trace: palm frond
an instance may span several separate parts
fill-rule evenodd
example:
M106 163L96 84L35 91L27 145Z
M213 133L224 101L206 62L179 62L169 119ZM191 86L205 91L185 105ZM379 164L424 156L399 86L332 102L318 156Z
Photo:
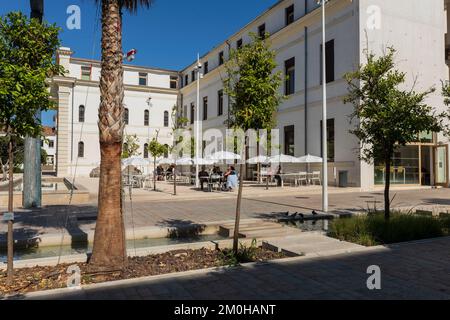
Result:
M126 9L128 11L132 13L136 13L139 7L149 8L154 2L154 0L119 0L119 3L122 9ZM102 2L103 1L108 1L106 0L94 0L98 3Z

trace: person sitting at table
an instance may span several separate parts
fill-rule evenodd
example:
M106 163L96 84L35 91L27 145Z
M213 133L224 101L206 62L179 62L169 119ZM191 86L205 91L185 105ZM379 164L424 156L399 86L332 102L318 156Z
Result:
M162 180L164 172L164 170L162 166L163 165L158 165L156 169L156 172L157 180L160 181Z
M212 174L215 175L223 176L222 175L223 173L220 169L220 167L216 166L213 168L213 170Z
M238 185L237 178L236 170L235 170L234 166L230 166L227 170L224 175L224 177L226 180L226 191L233 191L237 186Z
M204 165L198 175L200 181L201 189L202 190L204 190L204 183L206 183L208 182L209 174L205 169Z
M282 172L281 165L279 165L275 176L274 177L277 182L277 186L282 186L282 180L281 176Z
M166 178L170 178L169 177L174 175L175 173L175 165L173 164L167 169L166 174Z

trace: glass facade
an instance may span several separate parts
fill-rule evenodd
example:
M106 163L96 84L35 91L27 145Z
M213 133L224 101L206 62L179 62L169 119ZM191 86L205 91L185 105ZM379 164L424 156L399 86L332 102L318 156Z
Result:
M391 184L421 184L419 165L420 163L419 157L420 159L419 150L420 146L412 145L414 146L405 146L398 148L394 154L392 161L390 173ZM380 185L385 183L386 172L385 165L379 161L375 161L375 184Z

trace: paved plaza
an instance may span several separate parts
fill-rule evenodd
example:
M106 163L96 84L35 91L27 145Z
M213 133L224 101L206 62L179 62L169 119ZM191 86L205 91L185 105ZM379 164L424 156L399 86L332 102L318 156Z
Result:
M245 265L241 267L214 269L130 280L113 283L86 286L79 290L62 290L29 294L15 298L42 299L269 299L273 300L278 299L450 299L450 238L442 238L364 250L364 251L324 257L300 257L266 263ZM381 268L381 290L368 290L367 285L367 268L373 264Z
M236 197L238 192L200 192L190 187L182 186L178 187L178 195L174 196L170 193L173 187L166 183L160 183L159 187L160 191L142 190L133 190L131 201L128 193L125 198L126 228L165 227L233 220L235 215ZM60 234L62 230L70 234L85 233L93 233L97 211L96 198L97 179L86 179L81 182L91 190L91 203L73 205L47 206L37 210L17 210L15 224L15 238L20 239L39 236L47 234ZM244 198L242 204L242 219L262 219L271 218L274 213L285 212L299 212L310 213L314 210L321 210L321 186L311 187L287 188L271 188L267 190L263 187L244 187ZM383 194L382 189L371 192L360 192L356 189L348 189L330 188L329 203L330 212L339 214L360 211L376 204L378 208L382 207ZM450 206L450 189L440 189L422 188L393 190L391 194L394 198L393 207L437 206ZM0 222L0 242L5 235L7 228L6 223Z

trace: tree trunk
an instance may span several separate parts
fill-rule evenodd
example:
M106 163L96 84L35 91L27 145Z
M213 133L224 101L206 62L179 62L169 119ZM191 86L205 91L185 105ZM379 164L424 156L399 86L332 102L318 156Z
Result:
M245 159L241 159L239 174L239 180L238 193L236 207L236 211L235 224L233 240L233 251L236 255L238 253L239 245L239 227L240 223L241 207L242 198L244 175L244 169ZM246 141L244 145L244 150L246 150ZM247 140L247 137L244 139Z
M13 247L14 243L13 236L13 221L9 219L8 223L7 246L7 284L11 285L13 281L13 276L14 272L13 267L13 253L14 249ZM13 172L14 168L13 161L13 141L11 136L10 138L8 151L9 161L9 187L8 208L8 212L11 213L13 212Z
M124 268L127 262L124 221L123 217L121 191L122 187L121 170L121 156L124 124L123 117L123 72L122 61L123 57L121 35L121 16L119 0L102 0L102 56L100 86L101 100L99 110L99 134L101 157L97 221L94 238L93 251L90 261L91 269L98 270L120 270Z
M177 175L176 174L176 168L173 169L174 186L174 196L178 195L177 194L177 191L176 186L177 188L176 179Z
M385 161L385 165L386 169L385 180L384 201L385 220L389 220L390 218L390 178L391 162L391 158L389 155Z
M154 187L154 191L156 191L156 156L154 159L154 170L153 177Z

